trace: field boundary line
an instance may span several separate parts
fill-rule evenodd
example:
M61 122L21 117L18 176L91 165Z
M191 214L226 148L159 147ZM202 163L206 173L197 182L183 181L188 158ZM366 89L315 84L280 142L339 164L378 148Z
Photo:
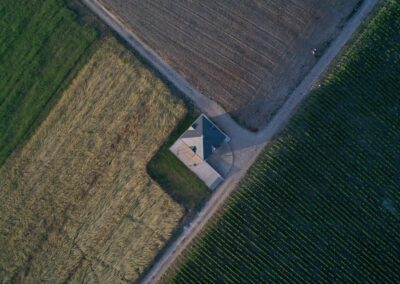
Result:
M239 182L245 175L258 156L287 123L301 103L311 91L316 83L329 67L358 29L366 17L372 12L379 0L365 0L363 4L354 15L346 24L338 35L311 70L291 94L285 103L266 127L258 133L251 132L239 126L221 106L202 94L192 86L145 44L115 16L96 0L82 0L93 12L116 32L161 74L180 91L193 101L194 105L214 120L219 127L232 139L230 143L234 157L234 163L233 168L220 187L216 189L208 201L194 219L184 230L164 251L157 261L148 269L146 274L142 276L141 283L156 283L176 259L202 230L210 219L218 210L236 188Z
M226 113L224 109L217 103L201 93L197 90L185 79L172 68L155 52L137 36L120 20L112 13L108 10L97 0L83 0L81 1L122 38L143 58L168 81L172 83L177 89L194 102L195 106L210 117L219 117ZM233 123L237 124L231 117ZM248 132L245 128L243 131Z

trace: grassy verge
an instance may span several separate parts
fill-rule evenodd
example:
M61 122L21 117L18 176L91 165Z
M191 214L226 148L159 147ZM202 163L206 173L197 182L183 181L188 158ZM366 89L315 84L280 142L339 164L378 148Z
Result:
M161 185L163 189L167 191L173 199L185 207L189 211L191 211L199 209L210 194L209 190L203 182L196 176L178 159L169 151L169 148L179 137L194 121L197 117L197 115L193 113L186 114L186 116L170 136L160 150L150 162L147 167L149 175Z
M400 1L390 0L381 9L322 82L320 87L313 92L301 110L291 121L286 130L253 166L239 188L219 215L211 222L210 226L187 253L183 262L166 282L171 283L399 283L400 227L400 95Z
M44 117L49 110L48 104L56 99L62 91L67 81L72 79L71 72L77 72L75 67L81 62L85 62L91 53L90 49L97 37L95 30L78 22L75 14L65 7L64 3L60 0L31 1L27 6L26 1L18 0L14 1L6 0L0 2L0 9L2 16L0 20L0 26L5 27L0 30L0 157L0 167L14 149L29 137L38 124L37 121Z

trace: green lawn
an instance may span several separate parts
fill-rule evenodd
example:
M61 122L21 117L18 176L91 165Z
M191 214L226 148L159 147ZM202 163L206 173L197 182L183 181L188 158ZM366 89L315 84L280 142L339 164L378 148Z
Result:
M23 142L34 130L40 120L45 117L51 105L57 98L68 81L72 78L71 74L78 63L84 60L97 36L94 30L79 24L74 14L67 8L62 0L35 0L31 1L15 0L2 0L0 4L0 122L0 167L15 148Z
M199 209L211 192L202 181L198 178L181 162L169 151L169 148L190 125L194 122L197 117L193 114L188 114L183 121L179 124L177 128L171 135L166 143L148 165L148 174L161 185L163 189L167 191L172 196L174 200L183 205L188 211Z
M400 67L400 1L389 0L342 58L332 72L311 95L300 112L295 116L286 130L254 165L238 190L231 198L220 215L213 220L209 227L188 252L184 261L166 282L173 283L400 283Z

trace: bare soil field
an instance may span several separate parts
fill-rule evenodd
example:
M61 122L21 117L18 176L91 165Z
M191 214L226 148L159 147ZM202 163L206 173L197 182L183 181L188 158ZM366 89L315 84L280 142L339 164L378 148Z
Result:
M49 283L124 283L134 281L163 246L184 214L183 208L172 200L146 173L146 165L169 134L184 116L186 111L182 102L171 94L167 87L126 50L113 40L108 39L93 56L73 82L24 148L14 153L6 162L0 171L0 282Z
M265 126L277 109L282 105L289 94L316 62L312 52L314 48L322 52L351 15L359 0L250 0L246 1L226 0L217 1L207 0L156 0L150 1L128 0L99 0L103 5L113 13L148 45L198 89L219 103L242 124L253 130L257 130Z

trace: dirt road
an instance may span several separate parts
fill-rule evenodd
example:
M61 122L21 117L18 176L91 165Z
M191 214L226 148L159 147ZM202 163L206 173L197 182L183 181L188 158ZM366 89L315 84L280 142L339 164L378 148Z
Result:
M366 17L371 12L379 0L366 0L355 15L349 21L340 34L325 52L318 62L295 90L267 127L258 133L253 133L240 127L219 105L197 91L183 78L169 66L156 54L144 44L112 14L95 0L82 0L88 7L125 40L145 59L169 81L193 101L194 105L214 120L231 138L231 146L234 157L233 167L223 183L213 194L202 210L180 236L167 248L162 256L148 272L146 276L142 279L142 283L156 283L176 258L205 226L208 221L226 200L244 176L257 157L271 140L286 124L302 100L307 96L314 85L326 70Z

